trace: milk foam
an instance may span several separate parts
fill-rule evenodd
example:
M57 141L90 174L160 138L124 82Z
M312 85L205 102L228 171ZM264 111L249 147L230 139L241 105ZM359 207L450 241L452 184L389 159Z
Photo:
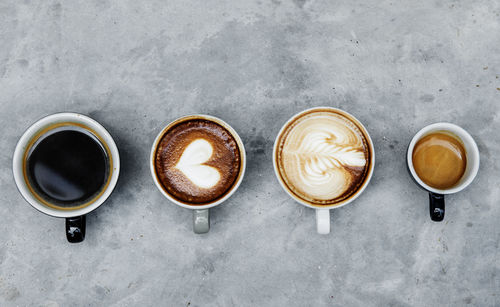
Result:
M288 180L295 188L311 198L322 200L331 200L343 195L351 186L352 182L356 179L350 169L355 168L362 168L366 166L367 160L364 148L363 137L354 125L349 120L333 115L323 114L303 119L292 128L287 136L282 149L284 169Z
M178 162L175 167L179 170L195 185L201 188L208 189L214 187L220 180L221 176L218 170L212 166L204 165L203 163L207 162L211 157L213 153L213 147L209 142L203 139L196 139L187 146L183 152Z

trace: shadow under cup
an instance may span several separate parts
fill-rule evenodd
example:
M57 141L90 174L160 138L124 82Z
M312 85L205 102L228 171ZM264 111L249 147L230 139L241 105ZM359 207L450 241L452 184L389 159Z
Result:
M26 200L36 209L51 216L66 218L66 233L68 241L72 243L83 241L85 237L86 223L85 215L100 206L108 197L116 184L119 171L119 158L116 146L108 132L97 122L83 115L72 113L58 113L46 117L33 124L24 134L19 141L14 154L13 165L14 176L18 189Z
M480 160L478 147L471 135L464 129L454 124L448 123L435 123L421 129L412 139L409 144L407 152L407 164L408 170L413 179L420 187L429 192L429 209L431 220L438 222L444 220L445 210L445 195L456 193L466 188L473 180L476 176L479 168ZM432 187L424 182L418 175L413 164L413 152L415 147L419 140L433 133L445 133L451 135L461 142L465 150L466 162L465 170L462 176L455 185L447 189L440 189Z

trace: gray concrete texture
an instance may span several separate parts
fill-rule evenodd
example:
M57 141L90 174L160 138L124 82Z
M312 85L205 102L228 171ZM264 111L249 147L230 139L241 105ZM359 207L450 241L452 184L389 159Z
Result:
M500 105L500 2L495 0L431 1L312 0L232 1L30 1L0 0L0 187L0 306L486 306L500 306L499 207ZM17 191L11 174L11 158L16 142L26 128L40 117L63 110L84 113L101 122L113 134L121 153L122 173L114 193L104 205L88 216L87 238L83 244L71 245L64 240L64 220L43 215L28 205ZM281 125L296 112L319 105L334 106L350 112L363 122L373 138L377 159L372 183L354 203L332 211L332 234L320 237L315 231L314 211L292 201L277 183L272 166L272 145ZM193 235L190 211L169 203L153 185L148 166L150 147L157 133L171 120L190 113L212 114L226 120L239 132L248 150L247 174L239 190L226 203L212 210L212 228L207 235ZM470 132L480 147L481 165L477 178L466 190L448 197L445 221L437 224L429 219L427 194L412 182L405 167L405 149L413 134L425 125L441 121L456 123Z

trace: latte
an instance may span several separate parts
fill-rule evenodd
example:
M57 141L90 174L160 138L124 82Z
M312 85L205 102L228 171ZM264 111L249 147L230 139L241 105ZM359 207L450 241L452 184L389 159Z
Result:
M176 199L190 205L204 205L215 201L221 198L229 192L235 183L240 173L241 163L240 150L237 142L227 129L215 122L200 118L193 118L176 124L168 129L158 143L155 156L155 169L156 175L163 188Z
M370 172L371 154L370 144L361 127L347 115L332 109L313 109L291 120L283 129L280 135L275 152L276 165L281 179L291 193L300 199L312 205L320 206L329 205L337 205L348 199L359 190L366 180Z

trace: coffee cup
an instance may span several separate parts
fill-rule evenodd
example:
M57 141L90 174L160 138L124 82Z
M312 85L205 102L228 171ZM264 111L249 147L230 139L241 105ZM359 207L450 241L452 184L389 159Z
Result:
M352 115L339 109L330 107L316 107L301 112L295 115L284 124L278 134L274 145L273 156L274 170L279 182L285 191L296 201L305 206L316 210L317 233L327 235L330 231L330 210L344 206L355 200L366 188L372 176L375 163L375 153L372 141L365 127Z
M151 149L150 162L151 173L155 184L162 194L171 202L181 207L193 210L193 229L195 233L200 234L208 232L210 227L209 209L223 203L237 190L244 176L246 164L246 156L243 143L236 131L228 124L217 117L206 115L189 115L177 119L167 125L157 136Z
M445 195L459 192L466 188L473 180L477 174L479 167L480 159L478 147L471 135L462 128L454 124L448 123L435 123L425 127L416 133L409 144L407 152L407 165L409 172L413 179L418 185L429 193L429 202L430 216L432 220L438 222L444 220L445 210Z
M86 215L99 207L111 194L117 182L120 169L120 162L118 150L113 139L103 126L87 116L75 113L57 113L45 117L37 121L26 130L18 142L13 157L13 174L18 189L27 202L33 207L41 212L54 217L66 218L66 232L67 240L72 243L84 241L86 230Z

